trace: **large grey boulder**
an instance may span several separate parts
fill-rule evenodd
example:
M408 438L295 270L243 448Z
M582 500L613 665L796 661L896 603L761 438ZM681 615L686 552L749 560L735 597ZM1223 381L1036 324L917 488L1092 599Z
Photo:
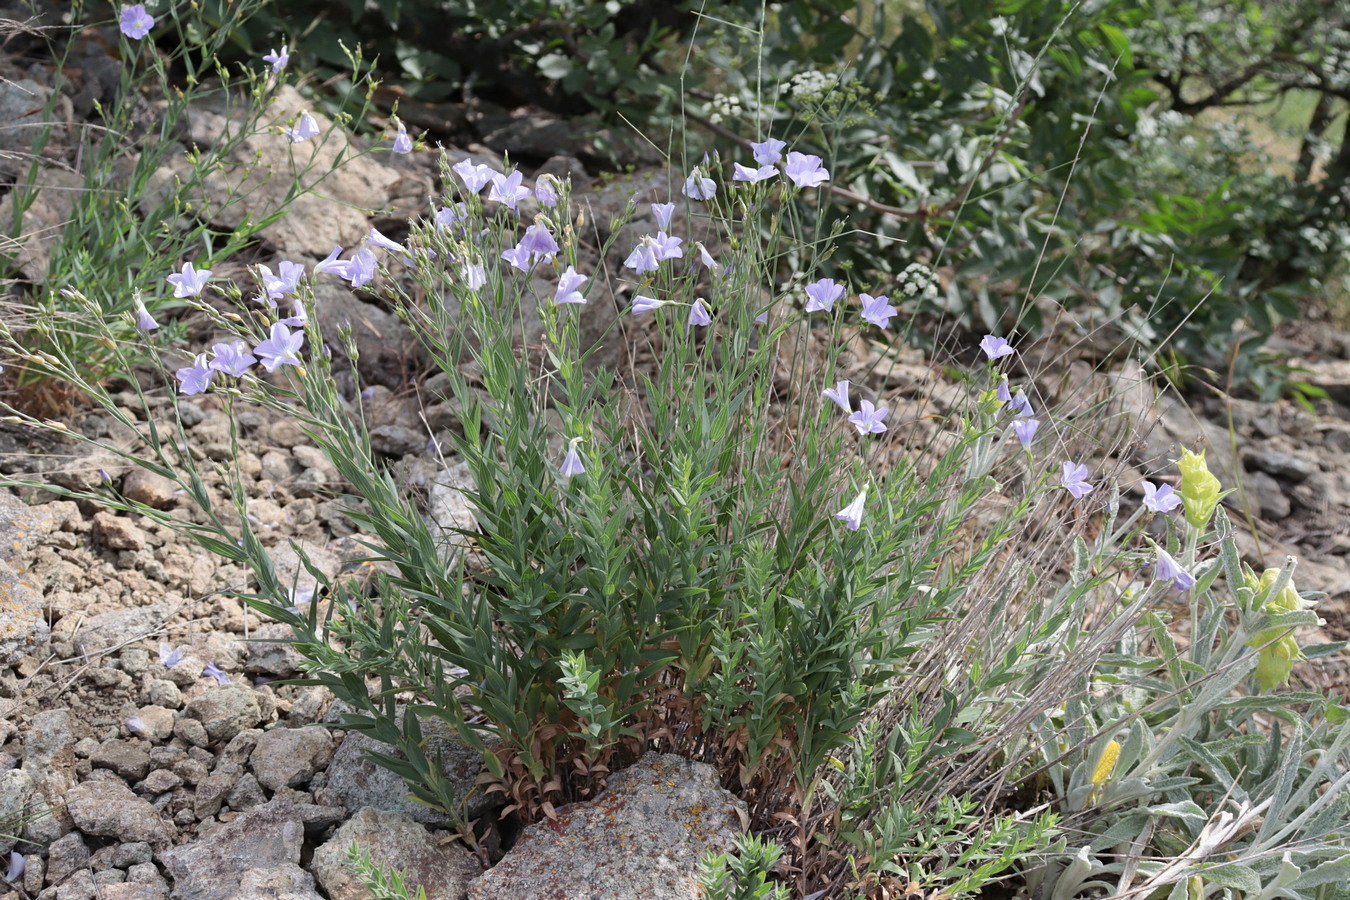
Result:
M367 758L370 752L399 755L394 748L365 734L348 732L335 752L327 771L327 786L349 810L367 807L402 814L422 824L439 824L445 822L446 816L413 801L408 787L401 778ZM475 790L476 780L482 769L482 758L479 752L444 733L444 726L436 720L422 719L421 724L428 738L426 744L428 757L442 759L442 772L455 787L460 797L469 797L467 815L472 819L500 802Z
M296 261L325 258L335 243L350 249L367 234L370 226L362 210L387 208L393 199L415 188L408 175L379 161L378 156L361 155L345 131L311 106L291 85L278 89L263 120L272 125L244 138L227 165L210 173L194 205L209 222L236 229L246 218L259 219L284 208L286 213L260 233L285 258ZM222 135L243 126L229 110L213 111L199 107L192 111L189 122L193 142L205 148L218 142ZM187 181L191 163L182 156L157 171L141 205L148 213L167 194L177 177ZM309 111L318 124L321 136L294 145L282 133L303 111ZM309 190L290 197L297 176Z
M744 804L719 786L711 766L649 751L636 765L611 777L608 789L593 801L559 808L557 820L529 826L511 851L498 864L470 886L468 900L679 900L697 900L695 878L700 857L707 852L731 852L740 830Z
M173 883L171 897L175 900L230 900L242 891L247 896L243 878L253 870L280 871L283 876L294 875L292 869L298 866L305 831L302 817L295 805L285 801L274 800L266 804L250 809L229 823L206 833L191 843L179 846L164 854L163 861ZM254 886L246 889L253 892L258 881L269 881L263 873L250 876ZM292 890L303 894L303 878L299 888L287 878Z
M316 850L310 868L331 900L370 900L371 895L346 865L348 848L354 843L382 866L391 867L405 874L410 894L419 886L425 890L428 900L462 900L470 880L482 871L477 860L458 844L444 844L424 827L408 817L367 807L362 809L334 833L332 837Z

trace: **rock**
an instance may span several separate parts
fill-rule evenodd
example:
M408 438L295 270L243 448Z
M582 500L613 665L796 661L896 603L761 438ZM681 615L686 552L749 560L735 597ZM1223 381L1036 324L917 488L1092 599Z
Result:
M253 689L246 685L232 683L212 686L186 706L184 712L187 717L201 722L209 738L214 742L229 741L246 729L255 727L263 721L262 711Z
M252 869L244 873L240 879L238 891L231 896L231 900L324 900L315 890L314 877L293 863L265 869Z
M139 723L135 733L149 741L160 742L167 740L173 734L174 716L171 710L163 706L151 704L141 707L134 717Z
M90 757L91 763L96 767L110 769L127 781L135 782L145 778L150 768L150 759L147 752L122 740L110 740L102 743Z
M357 354L356 366L363 384L397 388L405 381L408 362L424 353L419 342L401 319L372 303L362 300L341 284L320 279L315 286L316 320L324 334L331 336L329 345L334 357L334 372L340 371L340 365L351 364L342 341L334 339L342 327L349 326Z
M267 798L261 786L254 775L250 773L243 773L226 797L226 801L232 810L239 811L259 806L266 802Z
M421 452L425 448L429 438L426 434L403 426L390 424L377 426L370 430L371 447L376 452L394 458Z
M352 731L339 744L327 771L328 787L348 809L372 808L402 814L422 824L440 824L446 820L444 815L412 801L407 786L400 777L369 760L366 755L371 751L401 756L394 748L367 735ZM427 738L427 756L433 759L439 755L442 760L442 771L461 797L468 797L467 817L473 818L496 805L494 799L475 790L477 778L482 769L482 758L479 752L448 735L445 726L437 720L424 718L419 721ZM335 711L330 709L329 718L335 718Z
M0 770L0 823L21 822L29 812L36 800L40 799L33 779L25 772L15 769ZM0 854L6 853L15 846L14 837L9 833L12 828L0 828Z
M99 890L99 886L95 881L92 873L85 868L74 872L67 878L65 882L57 887L55 893L55 900L93 900Z
M386 208L391 199L414 188L401 172L357 151L342 128L337 128L287 83L276 91L267 117L276 128L261 127L244 139L227 163L207 176L200 197L187 197L214 225L235 229L247 218L257 220L282 210L286 213L259 233L282 257L321 259L337 244L350 248L368 234L369 225L362 210ZM203 148L213 145L230 125L224 115L195 106L188 117L192 140ZM172 187L175 176L187 181L188 160L179 158L156 172L140 208L145 212L157 205ZM299 144L289 143L277 132L308 109L320 127L321 136ZM289 198L294 172L308 170L307 180L323 176L321 188ZM248 203L237 202L238 197L248 197Z
M245 673L287 678L297 674L303 657L292 642L292 632L289 625L274 622L263 625L246 644L246 658L243 665Z
M334 698L328 689L321 687L306 687L301 689L293 701L288 717L288 723L293 727L300 727L305 725L317 723L323 719L329 705Z
M661 165L662 157L650 142L637 138L627 130L608 128L597 121L553 115L533 108L526 113L525 109L485 113L477 124L482 144L494 151L508 155L513 159L547 160L555 156L560 148L566 148L578 156L600 160L608 170L622 170L631 166L639 167Z
M1319 469L1315 463L1290 453L1272 450L1255 449L1246 451L1243 455L1244 461L1249 468L1292 481L1298 482L1303 480Z
M0 158L15 159L25 159L32 149L39 130L45 126L45 106L51 95L51 88L26 78L15 81L7 78L0 80L0 121L6 122L6 127L0 130ZM60 130L59 122L52 126ZM17 171L7 168L7 172Z
M1278 521L1288 517L1291 512L1291 502L1282 485L1274 478L1262 471L1248 472L1244 479L1244 485L1249 497L1255 501L1262 518L1271 521Z
M302 820L292 804L274 801L246 812L231 822L208 832L190 843L176 847L163 854L162 862L173 881L173 900L228 900L240 890L244 874L255 869L269 870L298 865L304 836Z
M216 814L220 809L226 797L235 786L238 777L231 774L212 774L197 782L194 796L193 811L198 820L204 820Z
M165 679L156 679L151 682L148 693L151 704L172 710L181 708L183 704L182 694L178 686L172 681Z
M1301 483L1294 486L1289 492L1293 500L1305 509L1321 512L1333 510L1341 511L1346 508L1347 485L1342 482L1348 480L1345 472L1329 472L1315 471Z
M112 845L101 849L95 854L91 862L92 868L97 872L109 868L126 869L134 865L149 863L153 857L153 848L145 842L131 841Z
M318 589L318 581L306 568L295 548L288 544L271 549L270 554L280 586L289 593L292 605L303 606L313 601ZM299 545L309 564L324 575L329 584L335 581L342 568L342 561L336 554L316 544L301 541Z
M7 562L0 560L0 670L17 664L25 655L36 655L40 648L48 643L50 630L43 614L44 601L41 594Z
M314 854L310 869L331 900L370 900L371 893L363 887L346 865L347 849L354 842L382 866L391 867L405 874L410 895L420 886L425 889L428 900L460 900L464 895L468 882L480 873L481 868L476 859L459 845L444 845L423 826L400 814L380 811L368 807L362 809L334 833Z
M49 771L74 768L74 746L76 742L73 719L69 709L55 709L36 713L30 718L29 727L25 735L23 770L35 779L39 779Z
M507 856L470 886L468 900L638 900L695 900L699 895L695 882L699 859L706 852L730 852L741 830L744 804L720 787L711 766L649 751L636 765L611 777L609 788L594 801L559 808L557 821L529 825Z
M472 475L467 463L462 461L444 469L432 484L429 494L428 515L434 523L444 529L461 529L476 530L476 525L472 505L465 492L474 490ZM460 544L464 541L457 535L450 534L447 538L452 544Z
M132 676L137 676L148 670L150 663L150 657L148 651L142 647L130 646L122 649L118 656L118 665L121 670Z
M71 832L52 843L48 849L46 874L49 882L55 884L60 882L73 872L85 866L90 858L90 852L79 832Z
M156 809L146 800L136 795L120 781L86 781L73 787L66 795L67 807L76 827L85 834L128 841L142 841L160 849L170 843L175 833L174 828L161 820Z
M264 733L259 739L250 759L252 770L258 781L264 788L274 791L281 787L298 787L308 783L315 773L329 763L333 755L333 739L326 729L316 726L301 729L279 728Z
M1326 391L1330 399L1340 404L1350 404L1350 360L1321 360L1317 361L1297 361L1301 374L1301 379L1314 386Z
M155 769L148 774L140 787L143 792L153 795L158 795L183 785L183 779L170 769Z
M98 891L97 900L167 900L169 893L167 885L161 881L157 883L143 883L131 881L122 883L102 886Z
M166 509L175 504L180 486L170 479L145 469L137 467L130 470L123 479L121 489L122 493L127 499L157 509Z
M70 634L70 639L80 654L91 654L116 646L134 638L152 634L175 612L163 603L126 609L118 609L87 617L79 616L64 618L57 623L55 634L59 636ZM72 635L69 630L79 628Z
M58 236L72 216L77 191L86 189L83 177L77 173L44 164L39 166L35 183L36 194L21 216L20 232L12 232L15 213L15 191L11 190L0 201L0 221L6 222L6 234L17 234L17 248L13 257L19 271L32 280L39 280L47 270L53 238ZM4 166L3 154L0 154L0 167Z
M95 540L109 549L139 551L146 546L146 534L128 518L115 515L105 510L96 512L92 520L92 532Z
M55 504L29 505L8 491L0 490L0 561L11 563L18 559L26 559L30 551L61 526L61 519L52 508Z

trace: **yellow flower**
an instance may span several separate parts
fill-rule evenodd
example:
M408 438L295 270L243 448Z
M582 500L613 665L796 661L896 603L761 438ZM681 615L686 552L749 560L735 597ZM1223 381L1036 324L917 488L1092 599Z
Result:
M1218 479L1210 472L1202 452L1197 454L1183 448L1181 458L1176 463L1182 475L1180 491L1188 523L1194 528L1204 528L1212 517L1222 495L1222 487Z
M1110 779L1119 756L1121 745L1115 740L1111 740L1104 749L1091 778L1091 784L1100 785Z

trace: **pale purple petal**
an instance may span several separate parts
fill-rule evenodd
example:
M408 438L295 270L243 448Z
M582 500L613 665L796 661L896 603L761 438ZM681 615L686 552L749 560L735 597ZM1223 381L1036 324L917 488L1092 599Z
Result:
M852 412L849 400L849 392L850 382L847 380L839 380L834 388L828 388L822 391L822 395L836 403L840 408L846 412Z
M770 138L762 142L750 144L755 160L760 166L769 166L779 161L782 157L782 151L786 146L786 142Z
M867 490L866 488L849 504L834 515L834 518L844 521L847 528L854 531L859 529L863 517Z
M986 335L981 341L979 346L986 354L991 361L1011 355L1015 352L1006 339L992 335Z

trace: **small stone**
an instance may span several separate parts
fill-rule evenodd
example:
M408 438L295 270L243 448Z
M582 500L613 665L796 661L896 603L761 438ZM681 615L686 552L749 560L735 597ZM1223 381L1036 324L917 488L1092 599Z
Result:
M242 684L226 684L213 686L189 703L184 712L189 719L200 721L211 740L215 742L229 741L242 731L260 724L263 718L261 708L252 688Z
M136 676L148 670L150 663L150 654L142 647L125 647L119 655L118 663L121 670L131 676Z
M334 698L331 692L327 688L311 686L301 689L292 703L287 722L293 727L298 727L319 722L323 719L328 706Z
M146 793L156 795L170 791L182 785L184 780L169 769L157 769L150 772L141 785L141 789Z
M174 716L172 711L162 706L152 704L140 708L137 712L135 718L140 721L137 736L153 742L158 742L166 740L173 734Z
M118 844L108 848L107 861L109 866L120 869L125 869L133 865L149 863L153 857L153 848L147 843L139 841L131 841Z
M99 888L97 900L167 900L169 893L168 884L161 879L155 883L143 883L129 880L120 884L106 885Z
M173 763L172 768L173 773L181 777L186 785L195 786L208 777L209 770L204 763L196 759L184 758ZM205 737L204 729L201 736Z
M262 626L247 644L247 657L243 668L248 673L287 678L297 674L303 657L291 641L292 633L290 626L283 623L270 623Z
M182 424L186 428L192 428L204 421L205 415L201 408L191 401L185 400L180 400L176 405L178 416Z
M126 673L111 667L98 667L89 671L87 675L88 682L95 688L102 691L109 691L128 688L132 685L131 677Z
M374 427L370 431L371 448L376 452L389 457L396 458L421 452L425 447L429 438L426 434L401 425L388 424Z
M309 438L305 433L303 426L298 420L289 417L279 419L272 423L268 430L268 439L273 443L282 447L289 449L301 444L306 444L310 442Z
M49 884L58 884L75 871L85 866L90 858L90 852L81 835L77 832L70 832L52 843L48 849L46 876Z
M130 470L122 481L122 494L129 500L157 509L166 509L175 504L180 489L178 484L167 478L145 469L137 467Z
M218 774L224 773L238 776L245 771L249 759L263 733L260 729L246 729L231 739L216 760L213 772Z
M90 871L86 869L80 869L72 873L63 883L56 887L55 900L93 900L99 889Z
M259 783L268 790L275 791L282 787L297 787L307 784L316 772L326 766L333 757L334 744L330 733L322 727L313 726L299 729L280 728L264 733L259 739L250 759L250 764Z
M144 532L127 518L116 516L106 510L95 513L92 522L92 532L95 540L110 550L142 550L146 545L146 537Z
M127 881L133 883L167 886L157 868L152 862L135 863L127 868Z
M172 710L181 708L183 704L182 694L178 686L171 681L163 679L157 679L151 682L149 690L149 699L151 704Z
M210 738L203 724L196 719L184 718L177 718L174 724L174 736L181 739L194 747L206 747L211 743Z
M240 879L239 890L230 900L323 900L316 891L313 876L296 865L283 865L264 869L255 869L245 872Z
M250 773L246 773L241 776L228 794L226 800L232 810L238 811L245 810L261 805L268 800L255 776Z
M204 778L197 784L193 804L193 812L197 819L204 820L216 814L220 809L226 797L235 786L236 777L226 774L214 774Z
M110 769L126 780L134 782L144 779L149 771L150 765L149 755L143 750L126 742L117 740L103 742L91 757L91 762L96 767Z

